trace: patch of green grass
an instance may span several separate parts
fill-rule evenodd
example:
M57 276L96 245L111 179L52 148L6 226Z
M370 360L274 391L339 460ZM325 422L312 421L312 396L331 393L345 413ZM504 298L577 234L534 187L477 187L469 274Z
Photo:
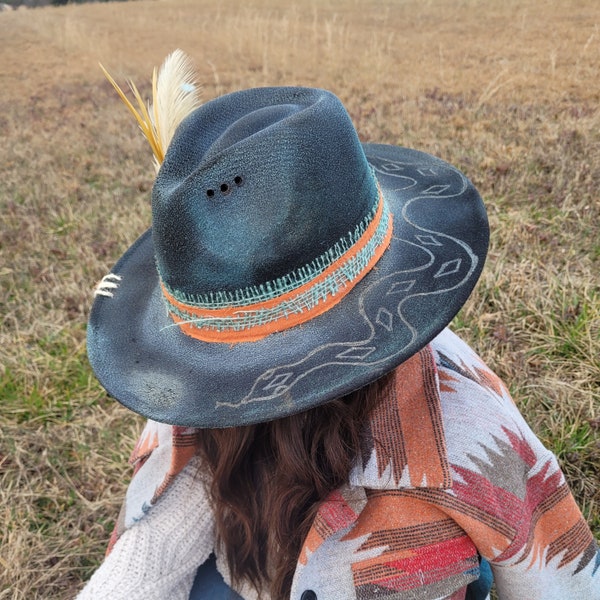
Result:
M48 335L37 340L29 347L27 354L16 366L5 368L0 377L0 396L3 400L2 415L18 423L34 421L42 424L51 421L67 421L71 419L75 408L84 405L91 405L104 394L96 380L87 360L85 344L81 342L74 346L74 339L65 331L61 331L56 334Z
M548 432L548 438L552 440L552 446L550 449L561 459L574 459L572 453L579 453L587 451L594 439L595 435L588 421L577 421L564 424L563 434L560 438L556 438L553 434L555 432Z
M567 295L564 290L549 289L548 293L556 297L542 298L537 311L531 313L532 333L537 334L538 344L532 343L529 351L549 361L568 362L576 367L588 365L592 368L600 369L600 357L593 351L600 338L600 293L593 288L579 288L579 294Z

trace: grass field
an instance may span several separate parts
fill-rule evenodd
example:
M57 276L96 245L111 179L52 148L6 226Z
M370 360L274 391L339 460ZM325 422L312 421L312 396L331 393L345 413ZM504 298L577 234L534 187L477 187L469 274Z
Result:
M95 380L85 358L85 329L92 288L150 221L149 195L154 173L149 149L97 65L100 60L121 83L131 76L146 95L151 69L179 46L193 57L204 86L204 99L250 86L290 84L328 87L344 101L363 140L405 145L430 152L458 166L473 180L487 203L492 229L491 252L481 283L453 325L509 383L523 413L544 443L556 453L588 521L600 538L600 132L600 4L595 0L387 0L248 0L143 0L138 2L80 5L0 13L0 479L0 600L70 599L100 561L130 474L126 460L142 421L107 398Z

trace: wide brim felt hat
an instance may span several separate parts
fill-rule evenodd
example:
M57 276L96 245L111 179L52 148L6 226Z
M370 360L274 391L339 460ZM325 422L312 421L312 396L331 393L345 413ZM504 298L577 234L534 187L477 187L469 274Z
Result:
M93 304L88 327L88 356L96 375L109 394L135 412L159 422L196 427L229 427L268 421L309 409L362 387L391 370L424 347L452 320L471 292L481 272L488 247L488 224L482 200L471 182L453 166L428 154L399 146L361 143L341 101L327 91L302 88L263 88L228 94L197 109L180 125L168 149L153 189L153 226L130 247L107 276Z

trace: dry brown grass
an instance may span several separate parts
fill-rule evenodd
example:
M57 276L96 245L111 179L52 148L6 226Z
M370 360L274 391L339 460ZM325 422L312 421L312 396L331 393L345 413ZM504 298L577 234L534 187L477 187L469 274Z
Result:
M205 98L253 85L308 85L329 88L343 98L363 139L405 145L429 151L457 165L474 180L488 204L493 233L490 258L479 287L454 324L508 382L534 430L557 454L589 522L600 535L600 291L599 287L600 157L600 6L596 0L442 0L390 2L354 0L302 3L280 0L230 1L166 0L70 6L0 14L0 291L0 519L0 600L71 597L100 559L129 475L125 461L141 421L105 397L85 363L85 324L92 286L149 223L149 190L153 179L151 159L143 140L96 65L99 60L121 80L132 76L146 92L150 71L176 46L193 56L205 85Z

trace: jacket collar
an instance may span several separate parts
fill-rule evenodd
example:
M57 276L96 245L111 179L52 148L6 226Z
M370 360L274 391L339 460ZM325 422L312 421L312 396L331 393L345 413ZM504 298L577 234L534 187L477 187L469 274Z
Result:
M350 474L350 484L354 486L375 489L422 488L450 488L452 484L443 426L438 374L432 350L427 346L397 368L381 393L382 397L363 432L363 451Z

